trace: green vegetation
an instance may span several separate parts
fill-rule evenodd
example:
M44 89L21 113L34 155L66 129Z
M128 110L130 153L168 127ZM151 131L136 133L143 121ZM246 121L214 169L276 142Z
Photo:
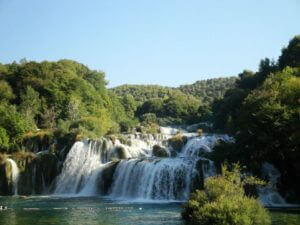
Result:
M148 100L152 99L156 99L158 98L163 100L172 97L173 95L182 94L182 92L174 88L166 87L158 85L129 85L125 84L127 85L122 85L111 89L115 94L119 96L132 95L135 101L139 103L142 103Z
M239 166L235 165L232 171L228 171L224 165L222 168L222 175L205 179L204 190L196 190L196 192L191 194L190 200L183 205L182 217L188 224L203 225L266 225L271 224L271 220L267 210L261 206L258 200L245 195L244 186L250 184L252 185L257 184L262 184L264 183L253 177L247 177L242 179L241 172Z
M126 96L130 98L132 103L134 100L137 104L132 107L131 113L136 109L135 114L142 122L149 123L158 123L162 125L187 124L195 123L201 121L208 121L211 117L211 109L210 105L213 100L222 98L226 90L234 86L236 78L232 77L227 78L220 78L198 81L191 85L183 85L178 88L173 88L156 85L123 85L111 89L112 92L119 96Z
M145 124L156 123L163 125L185 124L189 124L197 122L199 120L198 111L199 108L202 104L200 100L191 95L185 94L179 90L172 88L164 87L156 85L124 85L111 89L115 94L119 96L123 96L123 103L125 106L128 105L127 110L127 114L132 116L136 116L139 120Z
M282 54L277 62L266 59L261 61L258 72L245 71L239 75L240 79L236 83L236 87L227 91L225 94L224 99L215 101L213 105L213 115L215 128L232 134L236 140L236 144L228 143L223 143L216 147L214 152L211 154L211 158L221 163L225 161L232 162L240 161L254 171L259 171L261 164L266 161L275 165L280 171L282 175L279 187L281 192L288 195L290 200L296 201L300 195L300 186L294 181L300 179L299 173L300 169L299 163L300 157L300 68L300 36L296 36L290 41L288 46L282 50Z
M24 59L21 63L13 63L4 65L0 64L0 151L5 152L15 151L24 147L24 140L35 136L39 136L41 130L45 130L65 142L65 138L73 140L90 137L98 137L110 133L129 130L137 124L134 114L136 107L134 99L127 96L120 98L107 90L103 72L91 70L85 66L74 61L66 60L61 60L57 62L28 62Z
M205 80L201 80L189 85L180 85L178 89L182 91L184 93L192 95L200 99L203 103L207 104L211 104L214 100L223 98L224 95L227 90L233 88L237 79L236 77L225 77L223 78L214 78Z

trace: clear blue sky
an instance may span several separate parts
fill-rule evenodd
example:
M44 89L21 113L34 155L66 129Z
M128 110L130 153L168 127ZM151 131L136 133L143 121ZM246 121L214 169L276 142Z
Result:
M109 87L127 83L134 84L158 84L175 86L213 77L236 75L244 69L256 70L260 59L266 57L277 59L283 46L295 35L300 33L300 0L294 0L122 0L0 0L0 62L7 63L24 58L37 61L48 60L52 61L67 58L81 62L93 69L102 70L106 73L106 78L109 82Z

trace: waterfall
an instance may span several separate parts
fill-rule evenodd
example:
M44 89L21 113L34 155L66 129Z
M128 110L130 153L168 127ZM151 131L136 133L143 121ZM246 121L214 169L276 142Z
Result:
M76 142L73 146L68 154L61 173L57 179L57 185L55 191L56 194L75 194L81 191L87 183L93 171L102 166L101 157L97 152L98 148L95 147L95 144L89 144L87 140L82 142Z
M17 165L14 160L10 159L7 159L7 160L11 165L11 171L12 175L11 173L12 185L12 191L14 195L17 195L18 193L18 184L19 174L19 170L17 166Z
M35 194L36 180L36 172L37 174L36 168L36 164L34 164L32 174L32 193L30 194L34 195Z
M208 135L210 136L205 135L205 136L190 138L187 143L183 148L181 153L182 156L189 157L201 156L201 154L207 152L211 152L211 151L213 148L220 140L228 142L232 142L234 140L227 135Z
M270 181L266 187L260 187L258 188L258 192L259 198L263 204L264 205L269 207L280 206L286 206L286 203L283 197L278 193L276 185L281 175L278 169L276 169L273 165L268 163L264 163L262 166L262 176L268 180Z
M229 138L223 135L211 135L198 137L193 133L182 133L188 137L188 142L176 156L163 158L153 156L152 152L153 146L158 145L165 149L168 152L172 151L172 147L168 145L167 139L178 133L178 129L168 128L161 128L161 133L157 134L143 134L139 133L124 135L121 139L115 138L101 138L97 140L88 140L76 142L69 152L63 166L61 174L57 177L54 194L62 194L86 196L90 195L103 194L115 199L146 200L156 200L183 201L188 199L191 190L206 178L215 174L215 168L213 162L200 156L197 151L204 148L209 152L219 139L226 140Z
M152 159L134 159L121 161L117 168L114 178L114 183L112 188L111 197L115 198L144 199L149 200L153 199L162 200L184 200L188 198L190 187L190 182L195 172L193 163L190 159L178 158L173 159L169 158L163 159Z

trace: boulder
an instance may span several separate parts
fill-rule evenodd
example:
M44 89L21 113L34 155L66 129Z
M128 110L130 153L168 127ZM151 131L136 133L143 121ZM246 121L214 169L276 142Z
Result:
M168 153L165 148L162 147L158 145L154 145L153 147L152 154L153 156L160 157L168 157Z
M127 159L126 149L122 146L117 146L115 149L116 154L119 160L120 159Z
M183 147L187 142L187 137L180 134L173 136L172 138L168 139L168 143L175 151L180 152Z
M104 167L104 168L100 174L99 172L99 176L97 179L97 188L98 194L105 195L109 194L113 181L113 177L116 169L120 161L114 161L109 163Z

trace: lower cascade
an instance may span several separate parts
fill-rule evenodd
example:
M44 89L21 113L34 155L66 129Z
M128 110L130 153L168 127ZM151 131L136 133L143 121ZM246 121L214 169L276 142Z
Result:
M200 137L195 134L187 134L175 135L174 129L163 128L161 134L155 135L147 135L139 134L126 136L126 141L112 140L108 138L102 138L98 140L89 140L76 142L68 154L63 166L62 173L56 178L56 187L53 194L59 195L63 194L84 196L98 194L108 196L114 199L149 200L166 200L183 201L188 199L191 190L201 187L205 178L215 174L215 170L213 162L205 158L201 157L201 153L209 151L220 139L229 141L229 137L225 135L204 135ZM180 141L180 137L184 140L180 147L175 148L169 140L176 136L176 147ZM154 149L160 152L163 156L156 156Z
M279 171L271 164L265 162L262 166L262 176L269 181L268 185L266 187L262 187L258 188L258 192L259 198L263 204L264 205L270 207L275 207L273 206L279 207L286 206L287 204L283 197L278 193L276 185L281 175Z
M99 195L118 200L141 201L186 201L189 197L190 193L196 189L203 189L205 179L216 174L214 162L204 157L205 153L211 152L214 146L220 141L233 142L234 140L226 135L201 135L194 133L180 133L177 129L163 127L160 134L143 134L139 133L123 135L118 138L112 136L100 138L96 140L86 140L76 142L69 151L63 164L52 154L48 151L38 152L30 161L27 157L22 161L15 161L10 158L2 159L0 170L0 193L12 195L28 195L43 194L88 196ZM268 186L258 188L258 197L266 207L282 207L289 206L278 192L277 183L280 177L280 172L272 165L265 162L262 166L262 177L269 181ZM17 164L21 166L19 171Z

